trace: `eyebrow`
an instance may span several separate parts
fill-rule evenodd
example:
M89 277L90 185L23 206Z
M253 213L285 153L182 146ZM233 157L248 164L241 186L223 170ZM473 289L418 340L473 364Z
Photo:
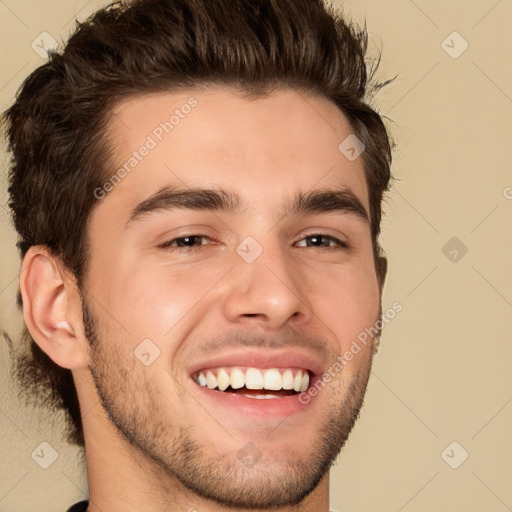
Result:
M132 211L126 224L127 225L157 211L167 211L177 209L187 209L203 211L221 211L231 213L239 213L243 206L241 198L238 194L221 189L191 188L164 187L137 205ZM369 216L365 208L357 196L351 191L347 189L335 190L328 189L312 191L304 193L300 191L284 208L284 216L292 214L305 214L331 212L337 212L354 214L361 219L370 224Z

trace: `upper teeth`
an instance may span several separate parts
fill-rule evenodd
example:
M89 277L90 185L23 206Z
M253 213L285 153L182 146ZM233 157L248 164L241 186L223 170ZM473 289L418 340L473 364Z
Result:
M297 369L281 369L275 368L259 370L261 369L251 367L244 369L235 367L231 368L223 368L204 370L198 373L196 379L199 385L213 389L217 388L222 391L226 389L230 386L234 389L239 389L245 386L247 389L284 390L293 390L297 392L301 392L307 390L309 386L309 374L307 370Z

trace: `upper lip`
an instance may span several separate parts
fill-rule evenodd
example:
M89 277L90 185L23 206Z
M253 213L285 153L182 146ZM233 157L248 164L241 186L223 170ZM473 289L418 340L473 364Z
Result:
M244 348L239 350L232 350L228 352L217 354L194 363L189 369L189 374L192 375L201 370L220 367L231 367L238 366L259 368L263 369L276 368L299 368L309 370L314 376L322 373L323 364L318 358L303 351L292 349L275 349L271 350L251 349Z

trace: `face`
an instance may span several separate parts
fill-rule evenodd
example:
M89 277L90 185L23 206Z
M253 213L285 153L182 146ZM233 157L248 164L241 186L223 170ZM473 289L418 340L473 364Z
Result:
M349 433L360 409L370 369L373 349L368 342L341 369L339 361L359 335L379 318L380 295L370 232L368 195L361 156L351 162L337 148L352 131L341 111L326 100L285 89L251 101L229 90L220 89L156 94L129 99L116 106L108 128L113 147L112 174L104 189L94 192L100 198L89 223L90 264L85 283L85 325L92 349L90 369L105 411L133 454L203 497L236 507L261 507L298 503L318 485Z

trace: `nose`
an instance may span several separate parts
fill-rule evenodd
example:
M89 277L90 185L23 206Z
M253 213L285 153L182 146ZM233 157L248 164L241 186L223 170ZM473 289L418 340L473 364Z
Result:
M270 251L267 247L258 258L250 264L236 254L235 259L235 267L230 274L230 280L227 287L224 304L224 314L230 322L247 326L252 325L257 325L267 330L277 330L289 323L297 324L307 321L310 309L307 304L307 300L300 285L300 276L290 258L286 256L285 251L277 248Z

